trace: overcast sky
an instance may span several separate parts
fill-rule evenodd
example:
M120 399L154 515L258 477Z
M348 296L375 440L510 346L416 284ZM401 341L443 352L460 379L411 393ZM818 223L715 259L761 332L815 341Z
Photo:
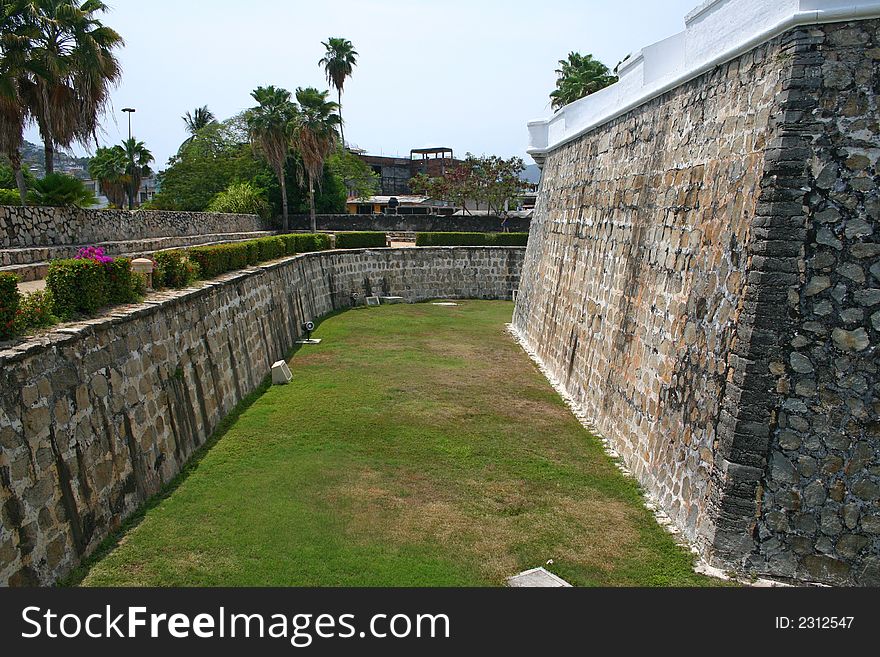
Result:
M317 63L323 53L321 42L333 35L351 39L360 56L353 78L347 80L342 101L348 142L374 153L408 155L411 148L448 145L458 154L526 155L527 121L550 114L548 94L554 87L556 62L572 51L591 53L611 67L627 54L683 29L683 18L700 0L334 0L324 2L283 0L108 0L111 10L103 20L123 35L127 45L119 52L124 78L113 94L113 106L103 122L102 145L120 142L128 132L123 107L134 106L133 133L152 150L159 170L186 137L181 115L205 103L222 120L254 104L249 94L256 86L272 84L293 90L298 86L329 87ZM29 141L40 141L33 128L26 133Z

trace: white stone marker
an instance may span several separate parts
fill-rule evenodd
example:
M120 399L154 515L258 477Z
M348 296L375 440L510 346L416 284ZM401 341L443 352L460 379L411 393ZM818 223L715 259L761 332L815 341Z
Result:
M366 302L368 306L379 306L380 304L380 298L377 296L368 296L370 297L366 297Z
M404 298L399 296L382 296L384 297L379 297L381 302L385 304L395 304L404 302Z
M145 276L147 289L152 290L152 276L154 267L152 260L145 258L138 258L131 261L131 269L133 272L141 274Z
M292 374L287 364L283 359L273 364L272 369L272 381L273 385L284 385L288 383L292 380Z
M543 568L543 567L528 570L506 579L508 587L571 587L571 584Z

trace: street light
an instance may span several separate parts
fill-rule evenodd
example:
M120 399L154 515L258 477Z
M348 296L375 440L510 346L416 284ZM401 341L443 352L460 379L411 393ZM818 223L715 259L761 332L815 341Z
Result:
M121 111L128 114L128 139L127 150L129 150L130 162L129 202L129 210L133 210L133 204L135 191L134 188L134 152L131 146L132 133L131 130L131 115L137 110L133 108L123 108Z

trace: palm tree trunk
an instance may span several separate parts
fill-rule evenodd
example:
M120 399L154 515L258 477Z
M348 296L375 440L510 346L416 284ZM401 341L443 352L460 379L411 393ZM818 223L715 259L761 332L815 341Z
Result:
M44 139L45 174L48 175L54 173L54 158L55 150L51 139Z
M289 228L288 201L287 196L286 183L283 168L282 169L279 175L281 189L282 203L282 228L284 232L288 232Z
M19 149L15 149L8 157L15 176L16 183L20 196L22 206L26 205L27 188L21 166L21 158Z
M310 214L311 230L313 234L317 232L314 190L313 175L309 172L309 194Z
M344 128L344 123L342 119L342 109L341 96L342 92L341 88L337 90L338 92L338 98L340 125L339 123L342 145L343 151L345 147Z

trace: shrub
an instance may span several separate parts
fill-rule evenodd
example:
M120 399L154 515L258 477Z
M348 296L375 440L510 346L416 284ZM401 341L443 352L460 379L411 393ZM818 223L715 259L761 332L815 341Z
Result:
M451 232L428 232L416 234L416 246L525 246L528 239L528 233L485 233Z
M0 273L0 340L7 340L13 336L15 332L15 321L19 309L21 298L17 285L18 283L18 276L10 273Z
M58 320L54 313L54 305L50 290L40 290L22 296L15 322L15 330L16 334L22 334L38 328L45 328L55 324Z
M482 246L488 244L487 234L483 233L453 232L428 232L426 233L418 233L416 237L416 246Z
M284 241L279 237L266 237L255 240L258 247L259 253L257 262L277 259L286 255L286 246Z
M271 207L266 197L266 192L248 182L231 184L226 190L219 193L214 197L207 209L210 212L238 214L255 214L265 219L271 218L272 212Z
M336 234L336 248L341 249L384 247L387 245L386 234L382 232L365 231L363 232L342 232Z
M35 181L33 185L34 200L37 205L58 207L65 206L77 206L84 207L94 205L98 202L93 191L86 187L82 181L74 177L58 173L47 174L43 179Z
M107 278L107 290L108 302L112 305L137 302L139 296L143 294L145 283L143 279L132 271L130 258L116 258L105 264L105 271Z
M529 235L528 233L492 233L493 238L492 241L496 246L526 246Z
M106 264L90 259L70 259L68 260L57 260L50 262L46 279L48 289L51 291L55 312L61 319L67 319L77 313L90 315L109 303L109 288Z
M7 205L20 206L21 202L19 193L17 190L9 189L0 189L0 205Z
M198 277L200 272L197 263L193 262L185 251L177 250L157 252L154 256L156 264L153 277L155 287L183 288L192 284Z
M302 253L320 251L329 249L330 245L330 240L328 235L324 234L319 234L312 233L308 234L295 234L295 253Z

